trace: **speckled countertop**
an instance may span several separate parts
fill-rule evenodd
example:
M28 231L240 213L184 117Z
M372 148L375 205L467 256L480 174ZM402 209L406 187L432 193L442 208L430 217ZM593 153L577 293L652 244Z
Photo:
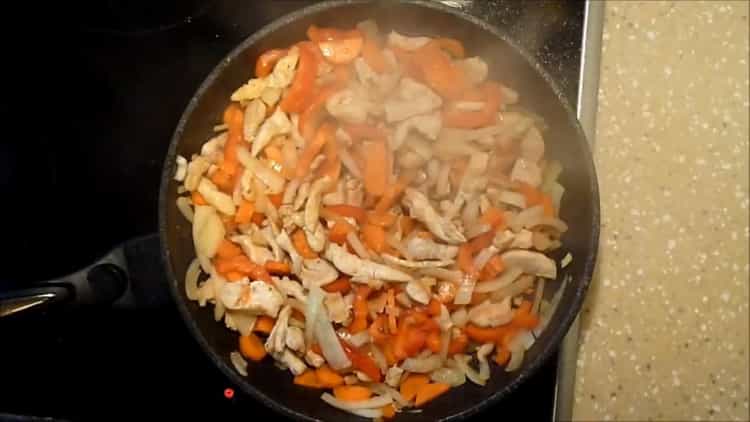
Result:
M574 420L749 420L748 399L748 136L748 1L607 2L607 6L603 37L595 158L601 187L602 227L598 274L584 308L575 392Z

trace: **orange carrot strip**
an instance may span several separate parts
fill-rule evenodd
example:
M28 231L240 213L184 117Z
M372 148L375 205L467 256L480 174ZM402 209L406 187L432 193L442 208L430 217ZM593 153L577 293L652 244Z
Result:
M450 389L450 385L442 383L432 383L421 386L416 393L415 400L415 406L420 407L426 403L445 393Z
M389 210L394 204L412 180L413 176L408 176L404 175L398 178L396 183L387 187L386 191L377 204L375 208L375 213L382 214Z
M220 243L218 248L216 252L216 256L220 258L224 258L226 259L235 257L242 254L242 251L239 246L228 240L224 238Z
M504 264L502 260L498 254L492 257L480 271L479 280L483 281L492 279L498 276L504 269Z
M363 224L367 221L367 213L365 209L361 207L351 205L343 204L338 205L330 205L325 207L326 210L339 215L343 217L350 217L355 219L358 223Z
M313 160L320 152L329 140L334 137L335 127L329 123L325 123L319 127L312 141L307 144L300 155L297 165L296 172L296 176L300 178L304 177L308 172Z
M310 247L307 241L305 233L301 229L297 229L292 235L292 240L295 248L300 255L305 258L309 259L313 259L319 257Z
M255 71L256 77L263 78L269 75L273 69L276 63L280 59L286 55L288 50L284 49L272 49L265 52L258 58L256 62Z
M361 54L364 61L377 73L382 73L388 70L389 66L382 51L375 41L369 37L365 37Z
M465 332L461 331L459 335L452 337L450 343L449 342L448 354L452 356L452 355L456 354L463 353L468 345L469 339Z
M335 40L321 41L317 43L322 54L328 62L335 64L347 64L351 62L360 55L363 47L363 39L360 35L360 37Z
M239 336L239 349L241 354L248 359L255 361L261 361L266 355L266 351L263 343L255 334L251 333L248 336Z
M439 331L431 331L427 336L426 341L426 347L434 353L439 353L441 350L441 337Z
M505 226L505 217L503 213L500 209L494 207L490 207L480 218L480 222L490 225L494 230L501 229Z
M334 396L338 399L343 401L352 402L363 401L369 399L372 395L372 390L366 387L359 385L342 385L334 388L333 390Z
M385 419L390 419L395 417L395 408L392 403L387 405L381 408L382 416Z
M364 183L366 191L372 195L377 196L382 196L386 189L388 176L386 163L388 159L387 147L385 142L371 142L365 146L367 159L364 170Z
M255 212L255 207L253 203L244 199L238 208L238 209L235 215L234 219L237 224L245 224L250 223Z
M344 384L344 380L342 376L332 369L327 365L323 365L315 371L319 384L326 388L334 388Z
M465 57L465 52L463 44L459 41L455 39L449 38L437 38L430 41L435 43L443 50L447 52L456 59L461 59Z
M511 353L510 352L507 348L503 347L499 347L498 346L496 355L494 360L497 364L502 366L503 365L507 364L510 358Z
M470 339L479 343L493 343L499 340L499 337L501 333L501 330L494 328L485 328L481 327L471 324L467 324L464 330L466 334Z
M413 373L409 375L401 382L399 390L402 396L405 400L410 401L414 400L416 396L419 389L428 384L429 384L430 380L427 375Z
M336 280L321 287L323 290L329 293L341 292L344 295L350 291L351 287L351 283L348 277L341 277Z
M294 378L294 384L310 388L323 388L323 387L318 380L316 373L316 371L309 369Z
M529 300L524 300L516 310L512 322L511 322L513 326L522 328L531 329L535 328L539 323L539 317L531 313L532 304Z
M258 317L254 326L253 331L258 332L265 334L270 334L271 331L276 322L274 318L267 316L263 315L263 316Z
M297 69L291 85L287 90L286 94L281 100L279 107L284 111L288 113L301 113L305 108L313 92L318 71L318 60L316 57L317 46L308 42L297 43L299 52L299 56Z
M395 334L398 332L397 317L397 309L395 301L395 290L392 288L387 291L386 306L386 313L388 317L388 327L390 334Z
M291 273L291 269L289 263L285 262L273 261L268 260L264 265L267 271L272 274L283 274L287 275Z
M342 246L347 240L348 233L354 230L354 227L344 220L342 220L334 223L333 227L329 231L329 240Z
M203 206L208 204L204 197L197 191L193 191L192 193L191 191L191 199L194 205L199 205Z
M378 253L382 252L386 244L386 240L385 231L382 227L376 225L370 224L365 224L362 228L361 233L363 242L372 250Z

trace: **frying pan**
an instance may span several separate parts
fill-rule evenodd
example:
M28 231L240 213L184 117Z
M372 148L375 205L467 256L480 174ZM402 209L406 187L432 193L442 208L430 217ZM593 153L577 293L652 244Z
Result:
M575 116L556 84L532 57L498 29L476 18L437 3L412 0L362 1L350 0L324 2L298 11L276 20L248 38L227 55L208 76L194 95L177 125L164 162L159 201L159 236L161 255L169 290L188 329L215 366L244 392L284 415L300 420L332 420L349 416L319 400L320 391L294 386L289 371L281 371L268 360L248 365L248 377L240 376L233 368L228 355L237 348L237 335L214 320L211 310L187 299L184 288L184 273L195 256L190 225L176 209L177 185L173 180L176 155L191 156L207 140L234 90L249 78L256 57L266 50L290 45L305 38L305 30L309 25L349 27L364 19L374 19L384 33L393 29L405 34L452 37L461 40L466 47L468 56L479 55L489 64L490 78L503 82L521 93L521 105L540 115L549 127L545 134L547 156L559 160L564 168L559 182L566 188L559 214L570 226L563 238L563 248L553 257L558 260L568 251L573 257L572 263L558 272L558 280L546 283L545 296L549 300L558 288L564 287L557 309L546 329L527 353L520 369L509 374L493 365L492 376L483 388L468 382L427 405L421 413L400 413L398 419L404 421L462 420L469 417L503 398L536 371L556 350L580 308L591 279L596 259L599 231L599 199L596 175L587 141ZM115 251L88 268L68 277L19 294L0 294L0 317L5 309L34 308L38 304L74 298L80 302L113 301L127 290L128 267L141 265L136 260L128 259L128 252L153 248L154 236L126 243L125 254Z

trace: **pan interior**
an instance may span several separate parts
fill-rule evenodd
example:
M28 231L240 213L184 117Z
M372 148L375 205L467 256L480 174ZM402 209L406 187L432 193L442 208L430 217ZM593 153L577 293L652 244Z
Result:
M561 217L571 227L563 239L563 247L554 258L559 259L568 251L573 257L573 262L559 273L558 280L546 283L545 296L548 300L559 287L564 277L569 279L553 321L526 355L522 369L510 374L495 366L490 380L484 388L467 383L430 404L422 413L399 414L400 421L429 421L466 416L509 392L554 351L578 310L592 272L598 238L598 196L590 152L583 134L564 100L540 69L506 39L489 26L442 7L390 1L376 4L362 3L326 4L311 7L276 21L247 40L227 57L206 80L187 109L176 131L166 161L161 193L160 226L171 290L190 329L218 367L245 391L287 415L304 419L329 420L345 416L319 399L320 391L294 386L290 372L278 370L269 359L259 364L250 363L246 379L234 373L228 355L237 348L237 334L214 320L211 307L202 308L185 297L183 279L187 266L195 256L190 225L180 214L175 205L177 184L172 181L175 155L189 156L199 151L201 145L212 136L212 127L218 122L232 92L252 75L255 58L265 50L288 46L305 38L305 30L310 25L349 27L364 19L375 19L383 32L393 29L405 34L452 37L461 40L466 47L468 56L480 55L489 65L491 77L517 90L521 96L521 105L540 115L549 127L545 134L547 156L562 162L564 169L560 182L566 189L561 206Z

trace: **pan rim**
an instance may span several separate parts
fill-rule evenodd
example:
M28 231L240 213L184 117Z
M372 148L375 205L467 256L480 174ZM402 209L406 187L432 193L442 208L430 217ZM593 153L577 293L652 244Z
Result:
M510 383L492 393L486 400L453 414L440 418L441 421L461 420L479 413L514 391L540 368L560 345L572 322L579 313L593 276L597 260L600 229L600 202L598 180L590 144L569 102L556 82L537 60L498 27L455 8L439 3L422 0L394 0L393 3L418 6L442 12L463 20L489 33L506 43L528 63L547 84L566 113L568 122L577 134L575 142L583 142L584 157L581 163L589 179L588 189L592 196L591 222L592 231L587 247L588 252L579 282L575 285L574 296L569 310L563 313L548 326L548 337L541 350ZM255 387L251 382L234 371L214 350L201 332L179 293L178 280L172 268L172 260L167 239L167 191L172 179L176 150L188 120L197 106L197 101L231 63L239 57L243 51L267 35L297 21L304 16L331 9L357 4L375 3L373 0L329 0L297 10L276 19L252 34L235 47L214 67L195 92L177 124L164 159L158 206L159 236L161 253L170 293L186 326L205 353L219 370L246 393L283 415L299 420L314 421L318 419L280 404Z

